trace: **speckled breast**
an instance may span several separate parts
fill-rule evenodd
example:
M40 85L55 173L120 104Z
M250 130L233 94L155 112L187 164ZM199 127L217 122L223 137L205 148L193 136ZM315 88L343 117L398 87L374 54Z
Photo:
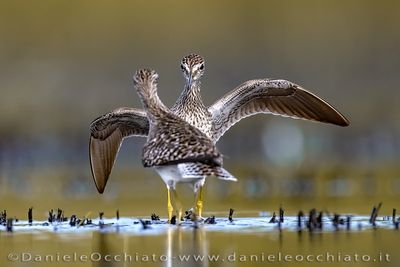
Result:
M210 138L212 138L212 119L211 114L207 111L209 110L193 110L193 111L176 114L190 124L194 126L200 130L204 133Z

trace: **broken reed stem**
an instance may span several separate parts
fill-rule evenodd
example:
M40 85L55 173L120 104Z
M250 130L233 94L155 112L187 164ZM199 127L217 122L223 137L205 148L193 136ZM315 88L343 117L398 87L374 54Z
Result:
M233 217L234 209L230 208L229 213L229 214L228 218L230 222L233 222Z
M396 208L393 208L392 215L392 221L395 225L396 221L396 210L397 212Z
M379 206L374 206L371 213L370 220L369 222L375 227L376 225L376 220L378 216L379 211L382 205L382 202L381 202L377 205Z
M272 217L269 222L270 223L276 223L276 214L274 211Z
M211 216L207 218L204 222L206 224L216 224L215 217L216 216L212 215Z
M140 222L142 226L142 230L143 228L144 230L149 228L147 223L141 219L139 219Z
M316 227L317 229L317 224L316 209L314 208L315 209L311 209L309 213L309 219L307 223L307 228L310 230L308 231L313 231Z
M346 229L349 230L350 230L351 226L351 216L348 215L346 218Z
M12 218L8 218L7 220L6 227L6 231L8 232L12 232L13 230L13 220Z
M160 219L158 215L154 213L152 213L151 216L151 220L154 221L160 221Z
M369 222L371 223L369 224L373 224L373 222L374 216L376 212L376 208L377 207L373 206L373 209L372 209Z
M53 210L52 208L48 213L49 214L48 218L48 222L52 223L54 221L54 217Z
M28 209L28 221L29 225L32 225L33 221L33 207L32 207Z
M62 209L58 208L57 211L57 216L56 218L57 222L63 222L64 220L64 213Z
M71 227L75 226L77 222L77 218L76 215L72 215L70 219L70 222L69 223Z
M340 215L335 213L334 216L333 220L332 223L333 221L333 225L337 231L338 229L339 231L340 216Z
M175 225L176 223L176 215L174 215L171 217L170 224L171 224Z
M299 211L298 214L297 218L298 220L297 227L298 225L298 230L301 231L302 229L302 219L304 215L303 211Z

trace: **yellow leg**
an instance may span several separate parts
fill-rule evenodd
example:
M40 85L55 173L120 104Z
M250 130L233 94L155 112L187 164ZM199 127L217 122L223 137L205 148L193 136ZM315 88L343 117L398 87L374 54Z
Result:
M196 200L196 212L197 216L201 219L202 217L203 205L204 191L204 187L202 186L200 186L197 193Z
M172 189L175 207L175 208L177 211L177 220L179 223L182 217L183 212L182 211L182 205L180 200L177 194L177 191L174 189Z
M173 207L171 201L170 190L168 186L167 191L167 203L168 217L168 221L170 222L172 217L173 209Z

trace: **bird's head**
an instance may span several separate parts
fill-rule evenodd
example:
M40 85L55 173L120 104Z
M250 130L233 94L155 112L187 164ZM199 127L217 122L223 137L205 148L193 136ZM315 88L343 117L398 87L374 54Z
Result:
M181 69L186 80L189 85L190 85L195 81L199 80L203 75L204 74L205 66L204 59L199 55L195 54L191 54L184 57L181 62Z

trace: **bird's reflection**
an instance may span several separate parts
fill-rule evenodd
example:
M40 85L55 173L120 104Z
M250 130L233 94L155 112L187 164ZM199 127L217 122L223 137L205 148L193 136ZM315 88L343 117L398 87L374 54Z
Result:
M92 266L95 267L113 267L115 262L111 261L107 261L104 259L104 255L111 255L111 249L109 243L107 239L107 234L102 232L94 232L93 235L94 245L93 243L92 257L95 257L91 260L92 262Z
M92 254L95 259L91 261L93 267L105 267L130 266L133 262L137 263L141 262L153 266L163 266L167 267L178 266L184 266L205 267L209 266L208 258L209 252L207 235L202 227L196 227L190 228L179 226L170 226L166 231L165 235L163 234L157 237L153 236L131 236L118 233L93 232L93 243ZM122 255L116 260L112 259L110 260L104 259L105 255ZM143 257L154 254L157 258L154 262L150 259L144 259ZM162 240L166 240L164 244L158 242ZM97 255L103 258L96 260Z
M165 263L164 267L181 266L191 266L208 267L208 262L207 258L209 251L206 233L202 227L195 227L191 230L185 229L185 230L180 227L170 227L167 232L166 248L167 258L168 259ZM195 257L199 257L196 261Z

